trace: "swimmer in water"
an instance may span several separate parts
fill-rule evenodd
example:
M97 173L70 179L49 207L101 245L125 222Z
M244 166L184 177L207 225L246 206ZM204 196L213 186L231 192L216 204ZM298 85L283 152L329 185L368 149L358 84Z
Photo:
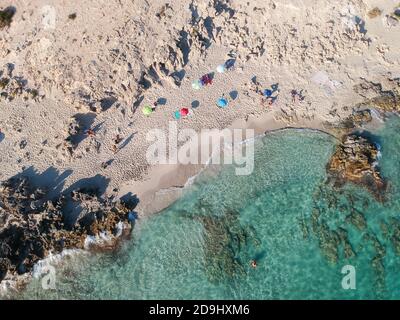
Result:
M257 267L257 263L256 260L251 260L250 264L252 268L256 268Z

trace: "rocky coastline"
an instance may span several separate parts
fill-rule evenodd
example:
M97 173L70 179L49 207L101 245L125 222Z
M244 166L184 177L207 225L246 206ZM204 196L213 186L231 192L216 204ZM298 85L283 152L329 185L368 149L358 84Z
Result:
M337 136L341 137L341 142L336 148L331 158L326 167L329 178L329 181L333 181L335 187L342 187L346 182L354 183L362 186L369 190L378 201L385 202L385 196L388 186L388 182L384 179L379 171L379 145L371 138L363 133L365 125L371 123L373 119L371 110L376 110L383 119L390 114L398 114L400 110L400 100L399 83L395 83L391 90L383 90L381 84L365 83L360 85L356 90L363 96L375 92L373 96L358 104L353 108L353 112L343 120L335 124L328 124L328 126Z
M384 194L387 187L387 183L382 177L377 167L379 151L378 146L367 138L354 134L344 135L341 143L337 147L327 166L328 173L336 186L340 186L347 182L351 182L366 187L374 196L377 200L382 201L384 200Z
M114 249L121 238L130 235L137 214L133 211L138 201L129 201L115 200L111 197L101 197L95 189L78 189L52 200L47 199L45 190L34 188L28 178L11 178L0 185L0 282L14 283L21 287L27 280L26 274L30 275L36 263L52 254L57 254L66 249ZM65 214L69 205L79 208L79 215L73 219L67 218Z

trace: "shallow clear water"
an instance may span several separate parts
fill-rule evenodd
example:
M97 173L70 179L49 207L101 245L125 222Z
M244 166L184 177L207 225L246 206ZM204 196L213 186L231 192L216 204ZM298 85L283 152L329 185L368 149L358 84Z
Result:
M233 167L225 167L216 176L203 173L179 201L159 214L139 222L134 231L132 240L118 252L111 254L95 254L89 257L77 259L63 267L57 269L57 290L42 290L39 280L34 280L20 297L27 298L118 299L269 299L400 298L400 257L396 256L391 240L397 224L391 217L400 217L400 118L392 118L384 127L374 132L382 148L381 173L390 180L391 185L387 203L378 203L365 189L349 184L339 191L326 182L325 166L337 142L327 134L309 130L285 130L272 133L256 141L255 171L249 176L235 176ZM337 259L328 259L325 248L339 231L347 233L347 242L355 253L355 257L345 258L343 241L332 246ZM356 268L356 290L344 290L341 285L343 275L340 270L348 263ZM368 224L361 231L347 218L353 211L363 215ZM257 261L257 269L249 266L252 259ZM374 259L380 251L380 259Z

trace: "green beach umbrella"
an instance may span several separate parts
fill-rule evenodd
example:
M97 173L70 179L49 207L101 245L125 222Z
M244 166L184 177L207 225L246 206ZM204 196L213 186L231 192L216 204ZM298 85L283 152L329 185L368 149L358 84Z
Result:
M149 116L153 111L153 109L149 106L145 106L142 110L143 114L147 116Z
M177 120L179 120L181 117L181 112L179 111L175 111L173 114L174 118Z

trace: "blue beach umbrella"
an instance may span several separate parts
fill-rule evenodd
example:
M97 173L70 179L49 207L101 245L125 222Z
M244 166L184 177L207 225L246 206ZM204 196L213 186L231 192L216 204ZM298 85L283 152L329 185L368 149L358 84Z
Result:
M173 114L173 115L176 120L179 120L181 118L181 114L180 111L175 111Z
M270 97L272 94L272 90L268 89L265 89L263 93L265 95L263 96Z
M222 97L218 99L217 102L217 106L221 108L223 108L227 106L228 104L228 103L227 99L226 99Z

